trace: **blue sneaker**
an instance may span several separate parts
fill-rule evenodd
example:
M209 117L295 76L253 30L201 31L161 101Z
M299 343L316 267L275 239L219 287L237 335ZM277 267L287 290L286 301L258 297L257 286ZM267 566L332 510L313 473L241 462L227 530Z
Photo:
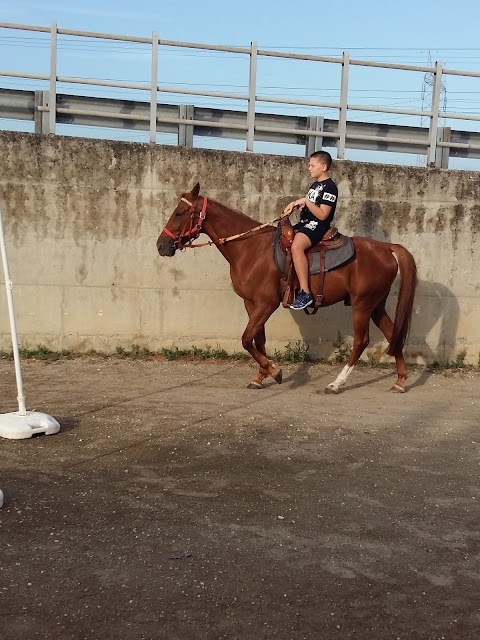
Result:
M291 309L296 310L300 310L304 309L313 303L313 296L311 293L307 293L301 289L300 289L295 300L290 306Z

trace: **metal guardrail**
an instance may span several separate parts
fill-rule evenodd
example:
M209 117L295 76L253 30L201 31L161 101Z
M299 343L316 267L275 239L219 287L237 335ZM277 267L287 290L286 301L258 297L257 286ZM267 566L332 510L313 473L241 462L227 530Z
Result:
M159 39L157 31L149 38L59 29L55 21L48 27L0 23L0 28L50 33L50 57L49 74L34 74L0 70L0 76L48 81L49 91L35 92L33 106L36 129L46 133L55 133L57 123L70 119L70 123L100 126L119 126L114 122L135 123L135 127L150 131L150 142L156 142L157 131L177 130L180 144L187 145L192 136L216 129L231 137L243 137L246 141L246 151L253 151L254 140L290 141L293 134L309 149L321 146L336 146L338 159L344 159L346 147L413 153L426 153L428 166L446 166L449 155L480 158L480 134L438 127L442 75L480 77L480 73L445 69L440 61L434 67L397 64L351 59L347 52L339 58L262 50L253 42L249 48L219 46ZM151 71L149 84L64 76L57 75L58 35L148 44L151 48ZM158 85L158 53L161 46L228 52L249 56L249 78L248 93L231 93L162 86ZM259 56L323 62L341 66L340 100L336 103L256 95L257 60ZM433 79L432 103L429 111L351 104L348 100L349 71L352 66L373 67L429 73ZM149 103L89 98L60 94L57 90L59 83L132 89L150 93ZM158 94L163 93L242 100L246 102L246 112L210 109L185 105L158 105ZM338 120L328 120L318 116L307 118L270 115L256 112L256 102L329 108L338 110ZM429 119L429 128L350 122L347 117L349 111L356 111L418 116ZM19 92L2 90L1 94L6 100L0 114L8 112L8 100L23 102ZM441 112L441 118L480 121L480 115ZM26 109L23 103L15 113L17 118ZM123 113L119 114L119 103L123 103Z
M232 110L198 107L191 105L158 103L156 113L156 133L177 135L179 147L193 147L193 136L218 136L230 139L244 139L247 126L245 112ZM150 127L150 103L145 102L64 94L57 93L56 124L104 127L148 131ZM256 113L255 136L256 141L301 145L305 146L305 156L322 147L335 147L337 142L338 120L314 116L307 117L262 113ZM346 122L346 136L349 148L378 151L416 154L427 151L429 143L429 132L427 128L351 121ZM49 111L42 110L48 102L48 92L5 89L0 89L0 118L34 121L36 133L49 133ZM448 164L448 145L452 156L480 159L480 132L456 131L449 128L438 128L445 146L437 145L436 166L446 168Z

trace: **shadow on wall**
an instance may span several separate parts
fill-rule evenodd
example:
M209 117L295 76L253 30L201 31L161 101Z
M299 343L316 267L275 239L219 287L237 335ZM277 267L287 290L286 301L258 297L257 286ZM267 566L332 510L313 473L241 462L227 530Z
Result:
M410 335L407 345L406 354L409 360L422 361L427 364L440 363L448 363L454 360L459 316L459 307L457 299L451 290L441 283L419 279L415 297ZM309 345L311 353L316 357L316 352L327 344L332 347L327 357L331 357L339 348L333 344L338 341L338 336L347 337L351 340L353 333L352 329L351 308L340 303L318 311L311 319L305 313L290 311L304 342ZM391 242L390 233L381 225L382 207L380 203L373 201L365 201L359 220L352 230L352 235L369 237L384 242ZM398 280L396 280L391 290L387 304L387 310L393 321L395 311ZM370 344L383 340L383 335L372 322L370 326ZM374 355L380 356L383 350Z
M410 358L416 358L421 357L426 363L431 364L436 362L444 364L452 362L457 355L456 342L459 317L459 307L457 299L450 289L440 283L419 280L415 298L409 344L407 346L407 353ZM431 333L434 334L427 344L427 338Z

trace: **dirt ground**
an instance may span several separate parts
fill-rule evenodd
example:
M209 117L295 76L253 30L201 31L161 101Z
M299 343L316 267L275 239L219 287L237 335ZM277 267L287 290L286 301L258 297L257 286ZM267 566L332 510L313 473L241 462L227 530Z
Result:
M0 638L7 640L271 639L474 639L480 637L480 488L479 373L411 373L409 393L398 395L384 392L396 380L392 370L360 368L353 373L342 393L332 397L316 393L335 378L341 366L300 364L284 366L284 384L268 383L263 391L245 389L255 369L245 362L167 362L85 358L61 362L23 361L27 407L55 416L63 426L59 434L17 441L1 439L0 485L6 496L0 515ZM0 412L15 411L16 393L12 362L0 361Z

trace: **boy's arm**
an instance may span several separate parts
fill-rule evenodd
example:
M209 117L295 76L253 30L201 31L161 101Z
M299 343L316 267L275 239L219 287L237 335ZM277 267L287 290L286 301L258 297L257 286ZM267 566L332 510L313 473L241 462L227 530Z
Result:
M327 191L323 191L319 199L317 199L318 204L307 199L306 197L304 204L313 215L323 221L327 219L331 212L333 205L336 201L338 196L338 191L335 185L330 185Z
M331 211L332 206L324 204L318 206L306 198L304 203L312 214L316 217L323 221L327 219Z

